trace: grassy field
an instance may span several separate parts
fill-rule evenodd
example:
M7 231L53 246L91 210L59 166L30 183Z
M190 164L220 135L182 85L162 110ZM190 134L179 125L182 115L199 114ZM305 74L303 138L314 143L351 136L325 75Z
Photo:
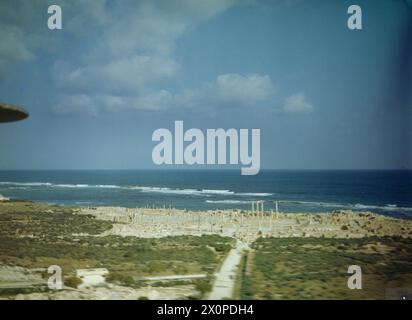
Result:
M91 216L72 214L76 208L38 204L27 202L5 202L0 204L0 264L11 266L21 266L27 268L46 268L50 265L56 264L62 267L64 275L73 275L75 269L101 267L108 268L110 272L108 281L135 287L142 285L137 279L142 276L148 276L201 273L212 274L230 249L233 244L233 239L210 235L201 237L189 236L168 237L156 239L148 239L132 237L106 236L99 236L99 234L111 228L111 222L97 220ZM194 284L199 287L199 291L206 290L209 285L203 280L197 280ZM210 281L209 277L206 282Z
M240 277L241 283L239 290L239 297L246 299L383 299L388 298L388 288L412 288L412 240L392 237L379 238L344 239L306 238L260 238L253 245L253 250L243 258ZM349 290L347 284L349 275L347 271L349 265L359 265L362 270L362 290Z

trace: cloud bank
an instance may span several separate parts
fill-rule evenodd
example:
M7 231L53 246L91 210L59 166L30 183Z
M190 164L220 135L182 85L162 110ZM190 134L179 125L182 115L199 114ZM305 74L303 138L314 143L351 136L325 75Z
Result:
M295 94L294 94L285 99L285 101L283 107L283 111L287 113L309 113L313 111L313 106L307 99L304 93L300 92Z
M200 25L234 7L252 3L253 1L218 0L196 1L187 0L163 1L158 2L146 0L138 1L128 0L112 2L103 0L93 1L74 0L70 1L54 1L63 8L63 29L60 34L45 29L45 21L48 2L44 2L44 11L33 15L33 11L43 7L23 0L0 3L0 16L2 20L0 31L0 70L3 74L14 65L35 60L37 52L41 46L51 56L55 55L49 72L58 92L51 110L58 115L68 115L85 114L95 116L103 112L114 112L126 109L157 111L172 109L199 110L210 108L261 107L273 108L273 101L277 91L270 75L257 73L243 74L236 72L217 74L214 79L208 79L196 87L171 88L170 83L189 70L185 70L183 63L176 55L177 42L181 36L191 31ZM302 92L286 99L283 109L285 112L298 113L310 112L313 108ZM59 42L75 44L75 55L68 52L59 52ZM18 7L19 14L15 14Z

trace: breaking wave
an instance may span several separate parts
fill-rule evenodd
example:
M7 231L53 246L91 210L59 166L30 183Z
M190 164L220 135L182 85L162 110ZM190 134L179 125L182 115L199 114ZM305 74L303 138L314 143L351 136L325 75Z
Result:
M208 203L219 204L247 204L251 203L251 201L233 200L207 200L204 202Z
M308 208L315 210L322 208L331 210L338 209L363 210L393 212L404 212L409 215L412 211L412 207L404 207L389 203L381 205L354 203L341 203L314 201L283 200L279 199L273 199L274 193L254 192L237 192L225 189L205 189L183 188L158 187L131 185L95 184L70 184L43 182L9 182L0 182L0 187L3 191L4 187L11 190L26 190L42 188L43 189L61 189L65 188L70 189L103 189L107 190L114 189L139 192L156 194L157 193L164 194L200 197L208 198L213 197L213 200L206 200L205 202L211 204L223 204L242 205L249 204L253 198L262 197L267 197L268 200L278 200L280 205L284 204L285 206L302 207L302 211ZM281 197L279 194L275 197Z
M412 208L408 207L398 207L397 205L391 204L387 204L382 206L372 205L357 204L353 205L354 210L355 209L370 210L378 209L377 210L396 211L405 211L412 212Z
M0 182L0 185L3 185L8 186L6 185L15 186L35 186L33 187L40 186L52 186L52 184L47 182Z
M371 210L394 211L401 211L412 212L412 207L400 207L395 204L376 205L356 204L349 204L333 203L323 202L301 201L278 201L281 203L293 204L297 205L317 207L321 207L341 209L362 210Z
M274 194L272 193L238 193L235 195L242 196L249 196L262 197L266 197L271 196Z
M229 190L211 189L183 189L164 187L157 187L135 186L126 185L122 186L118 185L104 185L100 184L96 185L84 184L55 184L47 182L0 182L0 185L7 186L41 187L56 188L93 188L112 189L133 190L137 190L142 192L151 193L178 194L182 195L203 196L238 196L261 197L267 197L273 195L272 193L238 193L234 191Z

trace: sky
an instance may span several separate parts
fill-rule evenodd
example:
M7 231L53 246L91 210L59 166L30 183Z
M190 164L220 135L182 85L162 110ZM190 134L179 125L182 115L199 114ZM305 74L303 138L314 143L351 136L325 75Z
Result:
M26 121L0 125L0 170L29 169L146 169L159 168L152 163L152 151L156 143L151 140L153 131L159 128L169 128L172 132L175 120L183 120L185 129L232 128L259 128L261 132L261 167L268 169L412 169L412 3L404 0L362 1L239 0L171 1L83 1L1 0L0 8L0 101L22 106L31 114ZM47 7L57 3L63 10L62 30L49 30ZM347 9L352 3L362 7L362 30L349 30Z

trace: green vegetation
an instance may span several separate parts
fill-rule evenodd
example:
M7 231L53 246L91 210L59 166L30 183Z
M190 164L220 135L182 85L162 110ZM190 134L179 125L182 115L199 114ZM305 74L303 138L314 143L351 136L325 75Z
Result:
M242 298L269 299L385 299L385 289L392 288L410 288L412 284L412 240L398 237L386 237L380 238L347 239L305 238L260 238L253 245L254 251L248 255L252 261L247 270L243 271L241 294ZM347 271L349 265L359 265L362 269L363 290L351 290L346 286L349 275Z
M73 288L77 288L83 282L80 278L73 276L72 276L65 279L64 282L65 285Z
M199 291L202 296L211 291L212 287L211 282L212 282L210 278L205 279L197 280L195 283L195 287L197 291Z
M5 202L0 204L0 264L11 266L21 266L27 268L45 268L55 264L61 266L64 275L73 275L75 269L103 267L109 269L110 273L106 280L110 282L139 288L142 284L138 279L143 276L201 273L212 274L231 248L234 243L233 239L215 235L166 237L157 239L113 236L99 236L103 232L109 230L113 226L110 222L98 220L91 216L73 214L77 208L57 206L53 206L28 202ZM206 284L193 282L202 291L206 290ZM73 278L68 278L69 283L76 284Z
M240 273L238 276L238 284L236 290L236 296L243 300L248 300L253 299L254 296L252 284L252 278L248 272L247 270L248 268L248 254L244 254L241 261L240 269Z
M0 229L2 238L11 238L27 236L45 238L50 241L57 240L63 236L70 236L73 234L78 234L85 233L93 235L99 234L111 228L112 224L106 221L100 221L89 215L74 215L73 212L77 208L61 206L34 203L27 201L9 201L0 204Z

